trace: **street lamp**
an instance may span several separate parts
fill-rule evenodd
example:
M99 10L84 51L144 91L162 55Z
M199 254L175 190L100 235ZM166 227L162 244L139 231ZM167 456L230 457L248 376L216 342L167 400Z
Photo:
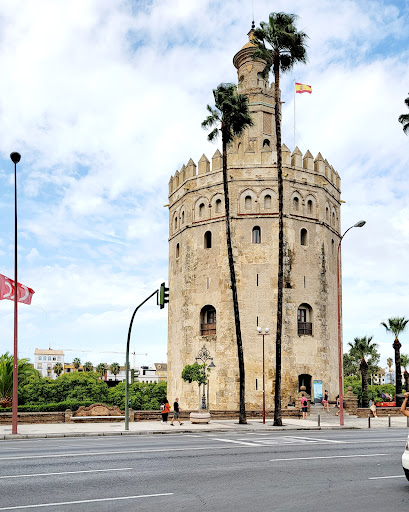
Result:
M210 353L204 344L199 352L197 357L195 358L196 362L200 360L204 366L203 367L203 377L204 375L203 383L202 406L201 405L202 410L207 410L205 389L206 383L206 369L214 368L216 367L213 362L213 358L210 357ZM207 361L212 361L208 366ZM209 391L209 385L208 387L208 393ZM209 397L207 401L209 402Z
M341 243L344 237L349 230L355 227L363 227L366 223L366 221L362 220L347 229L341 237L338 244L337 255L337 295L338 317L338 354L339 376L339 386L340 422L340 426L344 426L343 405L343 355L341 335L341 312L340 289L340 263Z
M17 165L22 157L18 152L13 152L9 155L14 164L15 192L15 215L14 232L15 238L14 265L14 345L13 372L13 385L12 408L12 434L17 434L18 414L18 344L17 315L18 302L17 269Z
M265 343L264 336L269 334L270 329L267 326L264 330L264 334L262 331L263 331L262 327L258 326L257 329L259 335L262 335L263 339L263 424L265 424Z

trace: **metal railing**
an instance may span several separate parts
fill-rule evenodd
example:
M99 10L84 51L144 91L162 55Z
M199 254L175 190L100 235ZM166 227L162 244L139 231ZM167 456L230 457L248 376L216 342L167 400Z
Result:
M310 322L298 322L298 335L312 335L312 323Z
M214 323L210 324L201 324L201 335L216 335L216 324Z

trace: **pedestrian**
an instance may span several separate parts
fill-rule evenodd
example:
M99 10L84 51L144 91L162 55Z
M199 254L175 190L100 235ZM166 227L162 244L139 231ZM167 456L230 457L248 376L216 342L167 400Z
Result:
M372 412L374 418L377 418L376 407L375 400L371 400L370 403L370 407L369 407Z
M322 401L322 403L325 411L326 408L327 412L329 412L328 392L328 391L326 390L324 391L324 395Z
M336 412L336 416L339 416L340 414L340 400L339 395L337 395L336 400L336 406L338 409L337 414Z
M302 419L307 419L308 407L308 402L307 398L303 395L301 398L302 417Z
M407 409L406 411L407 402L409 398L409 392L405 392L404 395L404 400L401 407L400 412L401 410L402 414L408 417L409 417L409 412Z
M178 398L176 398L174 403L173 405L174 411L173 418L171 421L170 425L173 426L173 424L174 420L178 420L180 425L184 424L180 422L180 412L182 410L179 405L178 400Z
M170 405L167 398L165 398L163 403L161 406L161 412L162 418L161 423L163 424L167 424L168 416L168 415L170 411Z

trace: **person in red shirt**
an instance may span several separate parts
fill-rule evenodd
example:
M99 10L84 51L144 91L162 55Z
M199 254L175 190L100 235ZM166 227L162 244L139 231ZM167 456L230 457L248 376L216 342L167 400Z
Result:
M167 424L168 416L168 415L170 411L170 405L167 398L165 398L164 402L161 407L162 420L161 421L162 424Z

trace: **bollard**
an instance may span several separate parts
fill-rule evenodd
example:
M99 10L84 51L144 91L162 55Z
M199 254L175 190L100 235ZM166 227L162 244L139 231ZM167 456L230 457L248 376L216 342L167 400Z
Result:
M368 415L368 428L371 428L370 423L370 415Z
M319 412L317 416L318 422L318 427L320 427L320 416Z
M391 416L392 415L388 414L388 427L391 427Z

